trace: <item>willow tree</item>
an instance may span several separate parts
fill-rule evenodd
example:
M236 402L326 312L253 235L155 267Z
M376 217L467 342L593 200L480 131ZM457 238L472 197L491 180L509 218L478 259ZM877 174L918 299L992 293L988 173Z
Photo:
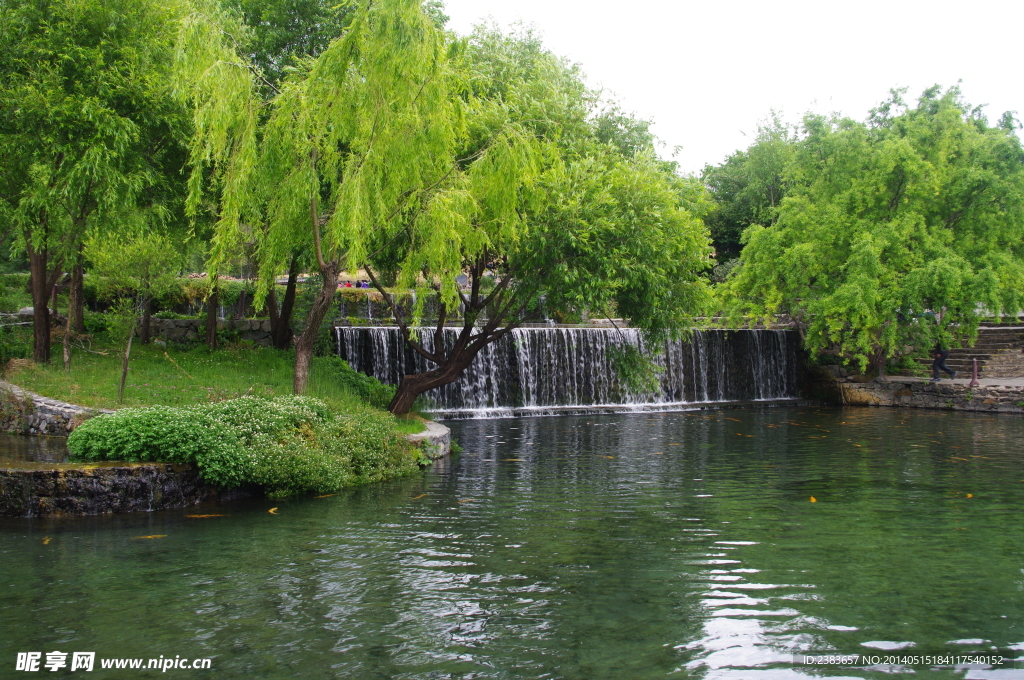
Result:
M449 173L461 122L459 99L452 96L452 74L448 66L452 45L417 0L383 0L359 2L343 32L317 58L305 61L283 80L278 93L266 103L258 94L260 71L240 54L235 45L244 44L241 27L212 9L192 15L183 28L178 65L195 111L195 134L191 146L190 209L197 212L206 189L213 188L218 205L209 270L214 277L249 225L265 223L258 246L259 294L264 297L297 243L310 243L322 284L296 343L295 392L305 391L315 338L336 294L338 274L344 269L356 269L364 262L372 235L406 214Z
M774 224L746 229L740 266L726 285L735 316L768 321L776 314L789 314L811 352L829 352L865 367L906 352L907 345L929 345L937 339L970 341L985 315L1018 314L1024 304L1024 158L1013 117L1006 115L994 126L961 99L956 87L943 93L936 87L926 91L915 106L906 106L899 91L875 110L866 123L808 115L786 174L788 189Z
M482 28L471 38L462 67L466 75L466 135L444 182L421 202L418 210L376 232L374 250L367 255L366 270L391 307L407 345L437 367L422 374L404 376L389 409L404 414L419 394L454 381L482 350L543 309L568 313L614 313L626 317L653 341L674 333L709 301L701 271L709 265L710 251L706 230L689 205L690 188L647 148L614 143L617 137L590 116L597 98L585 88L578 70L545 50L533 34L507 35ZM431 329L419 329L420 310L403 307L382 283L393 277L399 289L419 288L436 296L439 311ZM454 339L446 341L445 326L454 320L458 326ZM468 278L465 288L455 283L460 274Z

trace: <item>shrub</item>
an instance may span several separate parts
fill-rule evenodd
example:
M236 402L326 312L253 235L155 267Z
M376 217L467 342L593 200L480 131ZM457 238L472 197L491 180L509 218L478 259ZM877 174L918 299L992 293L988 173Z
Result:
M385 384L373 377L359 372L351 368L348 363L336 356L321 357L316 364L317 379L342 385L350 391L371 405L384 410L393 398L396 390L395 386Z
M339 415L331 412L322 401L310 397L290 396L271 399L251 396L215 403L179 408L168 407L128 408L84 422L68 439L68 449L75 460L121 460L135 462L152 461L195 464L204 480L226 488L257 483L271 496L280 496L308 490L324 493L357 483L387 479L416 470L415 457L408 452L397 435L391 414L372 412Z
M150 462L195 463L198 457L208 451L221 456L230 455L239 445L238 436L230 427L197 409L155 406L146 408L128 408L87 420L74 430L68 440L68 448L77 460L117 460L131 462Z

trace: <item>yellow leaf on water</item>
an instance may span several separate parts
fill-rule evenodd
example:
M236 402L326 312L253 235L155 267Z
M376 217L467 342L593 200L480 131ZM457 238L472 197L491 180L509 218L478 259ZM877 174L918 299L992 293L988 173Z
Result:
M319 499L320 498L324 498L331 497L336 495L338 494L327 494L323 495L320 495L313 498L315 498Z
M602 456L608 459L614 459L614 456Z
M813 496L810 497L810 502L814 503L817 502L817 499Z
M148 535L146 536L142 536L134 537L137 539L154 539L166 537L166 535Z
M468 499L458 501L458 503L465 503L470 502L474 500L476 500L472 498Z
M654 452L650 455L663 455L663 452Z
M973 496L973 494L968 493L967 495L966 493L966 498L972 498Z
M412 498L412 500L416 500L424 497L428 494L421 494L417 496Z
M50 537L44 537L42 542L43 542L44 545L48 545L50 543L51 539Z
M194 515L186 515L187 518L203 518L222 517L227 515L221 514L196 514Z
M275 507L268 510L268 513L273 514L278 514L277 511L277 509L279 508Z

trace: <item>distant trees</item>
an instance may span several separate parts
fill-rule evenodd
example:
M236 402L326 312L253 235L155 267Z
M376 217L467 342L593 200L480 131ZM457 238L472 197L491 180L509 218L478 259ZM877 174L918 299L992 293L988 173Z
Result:
M743 231L752 224L769 225L775 223L787 186L785 175L793 159L796 133L773 114L771 121L760 126L755 141L748 149L735 152L719 166L705 166L701 178L711 195L714 207L705 217L719 262L723 264L740 255Z
M181 136L179 110L169 95L171 55L181 9L177 3L146 0L34 0L0 5L0 141L0 158L4 158L4 171L0 176L0 214L21 233L30 264L34 310L34 360L50 361L50 319L48 304L53 287L64 271L74 270L73 290L80 293L83 238L98 225L114 226L125 212L141 206L156 220L166 215L165 194L160 188L169 157L176 153ZM72 304L72 316L80 310L80 304Z
M783 175L787 191L772 221L748 227L743 234L742 264L724 286L734 319L754 321L782 313L791 316L811 352L832 351L864 367L903 353L907 344L921 345L953 334L970 340L984 315L1017 314L1024 306L1024 154L1014 130L1019 126L1009 113L994 125L963 101L956 87L943 92L936 86L924 92L915 106L906 104L899 90L873 112L866 123L814 115L804 117L800 137L789 144L792 156Z

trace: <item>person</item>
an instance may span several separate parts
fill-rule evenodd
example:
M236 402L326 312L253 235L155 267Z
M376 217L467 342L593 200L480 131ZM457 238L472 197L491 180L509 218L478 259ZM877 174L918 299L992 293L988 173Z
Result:
M940 369L944 371L950 375L950 379L955 379L957 372L948 368L944 363L949 354L949 349L944 348L941 342L937 342L932 351L932 355L934 359L932 366L933 370L933 375L932 382L936 382L940 381L939 372Z

